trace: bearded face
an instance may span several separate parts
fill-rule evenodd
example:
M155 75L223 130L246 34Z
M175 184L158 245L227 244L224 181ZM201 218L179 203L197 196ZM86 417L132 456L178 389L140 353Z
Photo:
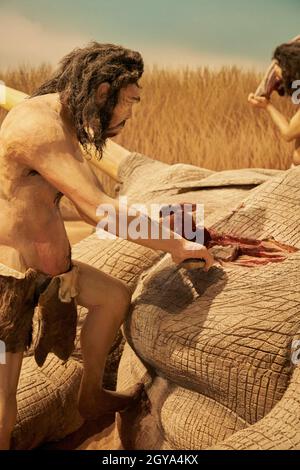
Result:
M84 112L86 127L92 131L94 139L98 146L102 148L107 138L111 138L117 136L124 128L128 119L132 118L132 113L133 105L140 102L140 89L136 83L123 87L116 96L109 96L109 84L101 84L98 88L95 99L86 105Z
M128 119L132 117L133 105L140 102L140 89L137 84L134 83L120 89L116 105L112 108L111 112L107 113L105 117L105 130L104 130L106 137L112 137L118 135L122 130L125 126Z

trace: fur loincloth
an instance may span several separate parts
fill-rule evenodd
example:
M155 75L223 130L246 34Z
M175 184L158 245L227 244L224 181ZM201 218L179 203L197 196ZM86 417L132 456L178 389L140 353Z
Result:
M30 268L23 274L0 263L0 340L4 342L6 352L19 352L27 350L32 345L33 317L36 309L38 327L36 336L33 343L34 354L37 365L41 367L44 363L49 352L53 352L56 356L64 361L68 359L74 348L74 342L76 334L77 316L77 310L75 298L78 293L77 287L78 271L78 265L72 265L71 269L65 273L53 277Z

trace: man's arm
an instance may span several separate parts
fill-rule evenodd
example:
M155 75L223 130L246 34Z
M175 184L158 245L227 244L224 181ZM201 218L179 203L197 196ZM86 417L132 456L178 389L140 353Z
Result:
M118 200L108 196L95 184L93 174L82 156L81 161L74 157L68 147L68 143L63 139L59 139L59 130L57 135L54 131L55 139L37 144L36 139L32 146L27 144L24 149L24 139L18 139L11 147L11 157L39 172L49 183L72 201L85 221L95 226L99 223L100 219L96 214L100 204L109 204L114 208L116 215L116 233L118 237L120 232L118 224L120 213L126 214L127 226L134 220L136 216L130 216L119 204ZM204 246L183 239L170 230L164 228L160 221L159 226L159 239L132 239L128 236L127 238L136 243L153 249L171 253L174 261L179 263L185 259L193 258L204 259L206 263L206 271L212 266L214 259ZM148 233L151 234L151 221L148 217ZM35 139L41 137L36 135Z
M270 101L263 97L255 97L252 93L247 100L255 107L263 109L267 111L275 125L276 125L280 132L282 137L288 142L295 140L300 137L300 111L299 109L290 121L278 110L275 107Z
M275 108L270 102L266 108L268 113L279 130L283 138L288 142L295 140L300 137L300 110L294 115L290 121L287 120L280 111Z
M74 205L69 199L64 196L63 196L59 203L59 205L60 211L65 222L66 221L81 221L83 220L78 211Z

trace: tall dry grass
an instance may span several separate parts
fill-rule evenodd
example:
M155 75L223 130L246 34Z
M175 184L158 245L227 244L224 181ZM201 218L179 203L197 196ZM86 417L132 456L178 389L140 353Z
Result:
M261 110L254 110L247 103L247 95L255 89L262 76L250 71L243 71L236 68L224 68L219 71L215 71L205 68L197 70L182 69L178 71L171 71L154 68L146 71L142 80L142 102L137 106L132 120L128 122L122 134L117 138L118 142L131 150L140 152L168 163L183 162L217 170L233 168L258 167L283 169L289 167L291 162L292 146L283 142L267 114ZM26 66L0 73L0 78L8 85L29 93L50 76L52 67L45 64L35 68ZM290 116L294 110L291 103L285 99L275 97L274 101L286 116ZM0 123L6 113L1 112Z

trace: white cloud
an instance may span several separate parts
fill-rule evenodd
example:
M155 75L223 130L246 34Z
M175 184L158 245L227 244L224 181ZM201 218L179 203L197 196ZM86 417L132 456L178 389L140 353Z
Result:
M55 63L65 54L75 47L88 43L89 39L83 35L71 33L64 33L48 29L41 24L33 21L15 12L0 7L0 67L5 68L8 66L15 66L21 63L29 63L33 65L39 64L42 62L48 62Z

